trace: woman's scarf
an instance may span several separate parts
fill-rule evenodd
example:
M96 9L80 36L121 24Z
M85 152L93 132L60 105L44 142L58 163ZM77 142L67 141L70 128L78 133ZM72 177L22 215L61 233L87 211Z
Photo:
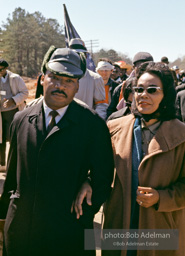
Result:
M132 181L131 200L131 227L134 228L133 225L133 221L137 223L136 219L135 217L139 215L138 209L139 209L138 205L136 202L136 192L139 184L138 179L138 168L140 163L142 159L142 136L141 123L141 119L138 117L137 117L134 124L133 131L133 135L132 154Z

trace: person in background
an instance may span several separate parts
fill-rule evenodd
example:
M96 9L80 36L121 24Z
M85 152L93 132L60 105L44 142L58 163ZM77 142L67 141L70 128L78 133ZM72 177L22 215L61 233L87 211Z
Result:
M121 117L127 115L131 113L131 106L133 98L133 92L132 88L135 83L135 80L137 80L133 77L129 78L125 81L125 84L121 93L123 93L123 98L125 102L125 107L124 107L117 111L112 113L108 118L107 121Z
M182 70L179 72L180 76L180 81L176 87L175 88L177 93L180 91L185 89L185 70Z
M185 83L185 70L180 70L179 74L180 76L180 84Z
M37 78L36 87L35 99L37 99L41 97L42 95L43 97L43 86L41 84L41 78L43 74L41 73L40 73Z
M122 68L121 69L121 74L120 74L122 81L125 81L129 76L127 73L127 67L126 66Z
M95 251L86 251L84 247L84 230L93 228L93 217L110 194L113 172L113 156L109 131L105 123L95 112L73 100L79 86L78 80L86 73L86 59L84 55L68 48L56 48L52 45L46 54L43 61L41 82L43 86L44 96L40 102L16 114L11 126L11 138L10 151L7 168L7 175L4 185L4 189L0 201L0 220L6 218L4 233L4 252L6 256L23 256L27 255L34 256L58 256L62 255L69 256L73 255L88 256L95 255ZM79 189L87 177L94 191L93 195L92 206L84 204L84 217L78 221L75 217L75 213L71 213L71 205L76 196Z
M129 69L130 65L129 66L126 62L121 60L122 61L118 61L114 63L117 65L119 65L121 72L120 70L120 75L122 82L126 80L128 77L127 70Z
M163 63L167 65L169 64L169 61L167 57L165 56L161 58L161 63Z
M173 72L174 71L175 71L178 83L180 82L180 80L179 67L175 65L172 67Z
M171 71L174 81L174 87L177 88L179 83L178 78L177 80L177 76L175 71L172 67L171 70Z
M112 79L110 77L113 71L114 67L109 59L105 58L102 58L101 60L100 58L96 68L97 73L103 78L104 85L105 91L105 100L103 101L99 101L95 102L96 106L97 104L96 111L99 115L101 117L105 120L106 120L107 114L107 109L112 99L112 95L114 90L119 84Z
M86 69L86 73L85 74L79 81L79 89L77 93L75 94L75 98L76 98L84 102L92 109L96 110L97 104L96 106L95 102L100 101L104 101L105 99L105 90L103 81L102 77L98 74L88 69ZM78 52L82 52L86 55L88 51L83 40L79 38L74 38L70 40L69 44L69 48L74 50Z
M177 116L179 120L185 123L185 89L181 89L183 90L179 90L177 93L176 100Z
M10 141L9 128L12 121L16 112L20 111L18 110L23 110L25 106L25 100L27 99L28 95L28 90L23 80L19 75L14 73L9 70L8 69L9 65L7 61L3 59L0 59L0 166L0 170L5 171L6 169L6 141Z
M124 98L123 97L123 94L120 92L122 92L125 85L126 81L123 81L123 83L119 84L114 90L112 95L112 99L110 104L109 105L107 109L107 114L106 119L113 113L117 111L118 110L117 107L119 103L120 99Z
M121 76L120 78L121 69L119 65L115 63L113 63L114 68L111 75L110 74L110 78L111 78L118 83L121 83L122 81Z
M135 76L135 74L137 71L137 70L142 63L152 61L154 60L152 55L150 53L146 52L140 52L136 53L133 59L133 65L134 69L130 76Z

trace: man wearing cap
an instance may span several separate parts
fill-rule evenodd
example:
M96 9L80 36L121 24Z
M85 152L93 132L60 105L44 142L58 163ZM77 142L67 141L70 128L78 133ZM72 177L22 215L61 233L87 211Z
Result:
M153 61L153 58L151 54L147 52L139 52L136 54L135 55L133 59L133 65L136 73L137 68L141 65L139 64L141 64L145 62L152 61Z
M122 61L118 61L114 63L120 67L120 75L121 81L124 81L128 78L127 71L130 67L131 70L131 65L127 64L126 62L121 60Z
M84 56L70 49L51 47L45 56L42 67L43 76L41 80L43 85L44 99L35 105L17 113L11 126L11 137L10 152L8 162L8 170L3 192L0 202L0 219L6 218L4 233L4 249L6 256L48 256L95 255L94 251L84 251L84 229L93 229L93 217L110 193L113 171L113 160L110 136L105 122L93 111L75 102L73 98L79 87L78 81L86 72L86 61ZM92 206L84 203L83 217L77 220L75 214L71 210L72 203L75 198L80 187L87 177L93 188L93 195Z
M76 98L84 102L91 108L96 110L97 105L95 105L95 102L105 100L105 92L104 85L102 77L98 74L88 69L86 69L86 71L84 75L79 81L79 89L77 93L75 94L75 98ZM70 40L69 44L69 48L72 49L76 50L78 52L83 52L87 58L87 49L85 46L84 41L79 38L75 38Z
M161 59L161 62L167 65L169 64L169 61L167 57L165 56L164 55Z
M9 65L7 61L3 59L0 59L0 166L0 170L4 170L6 169L5 165L7 164L5 163L6 157L6 142L10 140L9 132L9 128L14 116L17 111L22 110L24 109L25 105L25 101L28 96L28 90L23 80L18 74L13 73L7 69Z
M112 79L118 83L121 83L122 81L121 76L120 78L121 69L119 65L115 63L113 63L114 68L111 75L110 76Z
M112 96L114 89L120 84L111 79L110 76L112 74L114 67L109 59L105 58L100 58L96 68L96 70L101 76L103 78L105 90L105 100L103 101L98 101L94 103L97 105L96 110L100 117L101 117L105 120L107 116L107 109L110 103L111 103Z

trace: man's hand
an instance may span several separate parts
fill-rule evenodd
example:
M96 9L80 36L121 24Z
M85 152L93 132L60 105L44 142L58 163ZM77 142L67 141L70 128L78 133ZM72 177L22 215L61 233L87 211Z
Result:
M158 191L150 187L142 187L138 186L137 192L137 196L136 200L140 206L147 208L152 206L156 204L157 202L158 204L159 199L159 195Z
M76 218L79 219L82 214L83 216L82 204L86 196L86 200L87 204L91 206L92 204L91 200L92 194L92 189L88 182L84 182L79 192L78 193L78 194L75 201L73 201L71 208L71 213L73 212L73 208L75 210L76 214Z
M3 107L6 108L8 108L16 105L14 100L12 99L14 98L7 99L5 98L3 103Z

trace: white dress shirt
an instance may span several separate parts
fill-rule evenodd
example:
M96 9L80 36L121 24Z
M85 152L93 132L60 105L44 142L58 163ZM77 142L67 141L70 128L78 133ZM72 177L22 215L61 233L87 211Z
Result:
M48 114L52 111L54 110L50 108L46 105L45 100L43 100L43 104L45 116L46 130L47 128L49 123L52 117ZM69 105L68 105L64 107L56 110L58 113L59 114L55 117L56 125L59 122L64 115Z

